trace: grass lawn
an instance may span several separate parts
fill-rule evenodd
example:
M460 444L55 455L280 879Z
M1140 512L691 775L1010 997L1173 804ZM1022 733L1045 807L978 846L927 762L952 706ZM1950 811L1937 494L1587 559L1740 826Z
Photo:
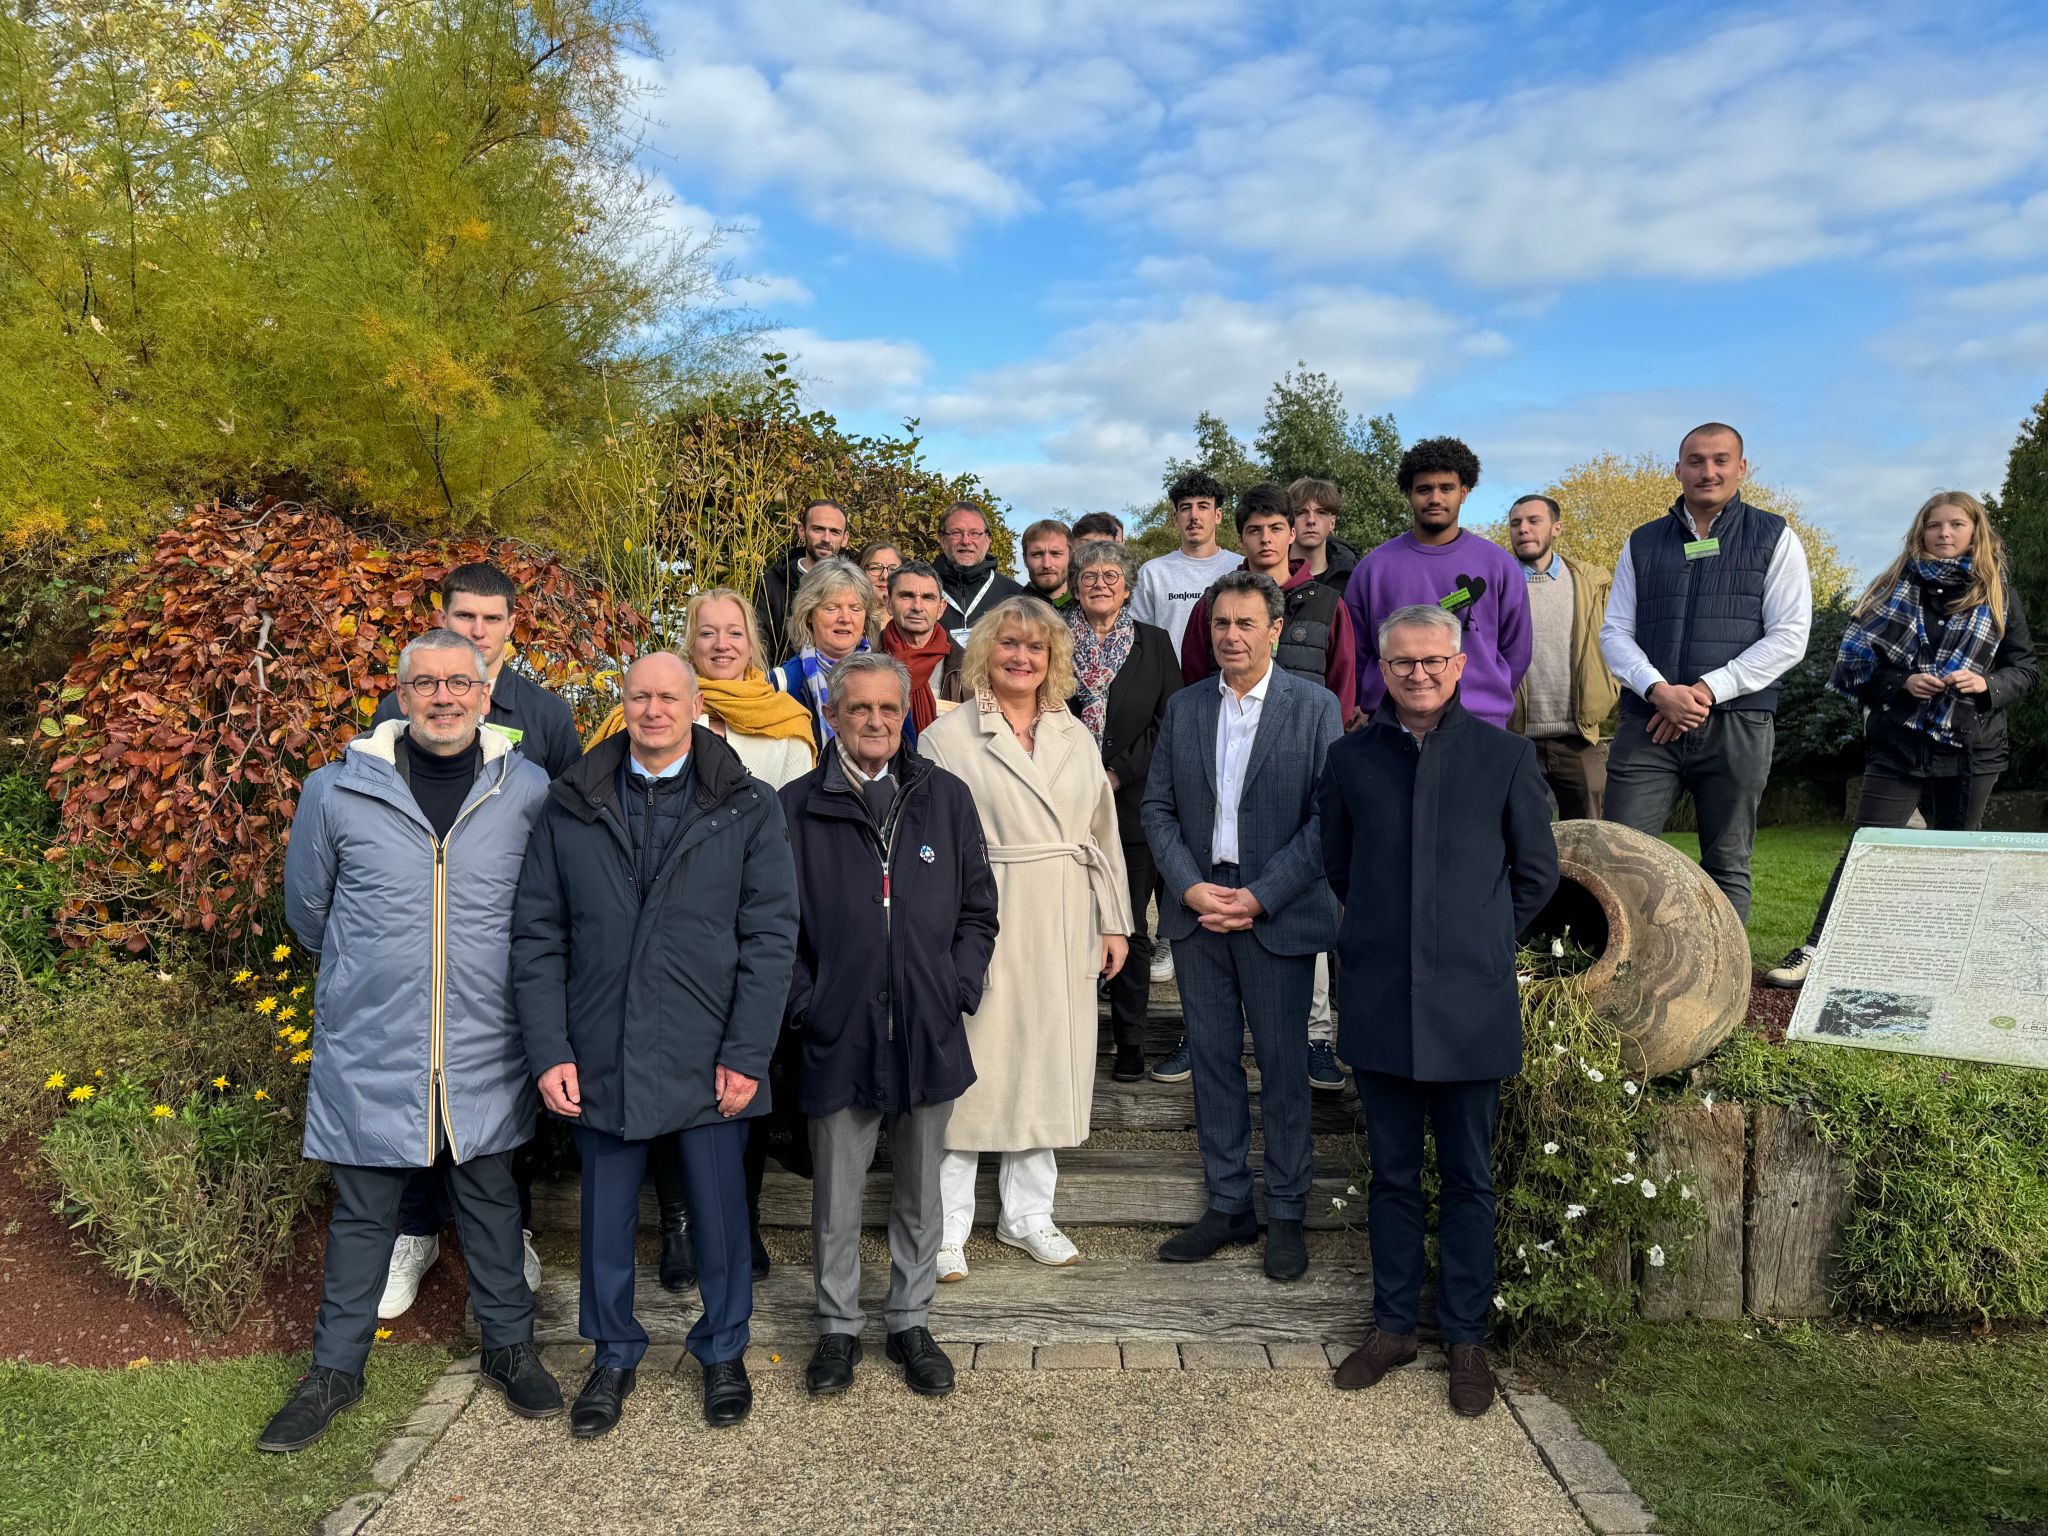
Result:
M379 1346L370 1364L366 1398L338 1419L325 1439L307 1451L287 1456L257 1454L252 1443L304 1366L304 1357L257 1356L230 1361L111 1371L0 1364L0 1532L126 1536L302 1536L329 1510L368 1485L366 1474L378 1448L410 1414L449 1358L444 1350L425 1346Z
M1901 1338L1845 1328L1800 1326L1782 1331L1732 1324L1637 1326L1621 1341L1602 1378L1585 1358L1564 1361L1570 1376L1550 1383L1577 1414L1584 1433L1604 1446L1672 1536L1758 1536L1781 1531L1813 1536L2048 1536L2048 1332L1989 1339Z
M1760 967L1775 966L1791 947L1804 942L1828 881L1853 829L1844 823L1759 829L1752 861L1753 897L1748 932L1753 958ZM1700 850L1696 833L1671 833L1664 839L1696 861Z

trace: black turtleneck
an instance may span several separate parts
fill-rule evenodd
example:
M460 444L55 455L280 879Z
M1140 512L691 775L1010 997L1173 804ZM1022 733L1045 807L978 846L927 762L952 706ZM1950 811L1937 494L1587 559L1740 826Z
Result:
M401 737L398 749L404 759L400 769L418 806L434 830L437 839L446 839L481 768L480 740L474 737L466 749L444 757Z

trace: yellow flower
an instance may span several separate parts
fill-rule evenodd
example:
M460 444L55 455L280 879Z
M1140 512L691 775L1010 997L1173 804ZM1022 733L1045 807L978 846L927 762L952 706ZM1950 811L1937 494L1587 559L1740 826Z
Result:
M237 972L231 982L236 985L245 985L253 979L253 973L246 968Z
M84 1102L94 1096L95 1091L93 1086L82 1084L71 1089L67 1097L74 1102Z
M163 1104L157 1104L152 1107L151 1114L154 1119L173 1118L175 1113L170 1106Z
M295 1045L303 1045L310 1038L310 1031L303 1029L296 1029L291 1031L288 1037L291 1043Z
M265 996L254 1005L257 1012L267 1015L275 1011L279 1005L275 996Z
M289 1024L280 1027L276 1033L279 1038L289 1038L294 1032Z
M393 1330L388 1327L381 1327L376 1329L374 1337L379 1341L389 1340L393 1334Z
M273 950L271 958L273 962L282 962L291 956L291 947L287 944L281 943Z
M128 1362L126 1368L130 1371L149 1367L152 1363L151 1358L145 1355Z
M279 1011L277 1015L280 1021L289 1020L296 1017L299 1011L296 1007L286 1006Z
M253 1092L252 1097L253 1101L264 1101L269 1099L268 1092L260 1087Z
M311 1049L301 1049L290 1058L291 1063L295 1065L304 1065L310 1061L312 1057Z
M104 1079L104 1069L94 1069L93 1075L95 1079Z
M224 1074L215 1077L212 1081L212 1086L219 1090L225 1090L231 1086L229 1078Z
M147 866L149 872L153 874L163 872L165 868L163 861L156 859L152 859Z
M50 1074L46 1080L44 1086L46 1090L56 1090L64 1088L68 1083L64 1072L58 1071Z
M300 997L306 990L306 984L300 984L292 989L290 995L293 999Z

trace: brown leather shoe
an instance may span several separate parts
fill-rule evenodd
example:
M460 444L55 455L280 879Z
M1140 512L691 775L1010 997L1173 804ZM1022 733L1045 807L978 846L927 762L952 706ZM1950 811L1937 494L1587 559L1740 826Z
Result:
M1448 1398L1451 1408L1462 1417L1475 1418L1487 1413L1495 1399L1495 1384L1487 1363L1485 1347L1477 1344L1453 1344L1448 1348L1449 1366Z
M1358 1390L1376 1385L1388 1371L1413 1362L1417 1357L1417 1339L1415 1334L1397 1335L1384 1332L1375 1327L1369 1330L1364 1342L1338 1365L1333 1374L1333 1384L1341 1390Z

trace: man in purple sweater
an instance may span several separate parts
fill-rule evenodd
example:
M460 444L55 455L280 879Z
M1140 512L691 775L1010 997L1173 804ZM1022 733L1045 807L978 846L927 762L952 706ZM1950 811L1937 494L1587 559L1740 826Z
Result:
M1459 699L1467 712L1504 729L1513 711L1516 688L1531 658L1532 632L1523 572L1509 550L1458 527L1460 510L1479 479L1480 461L1461 440L1445 437L1417 442L1403 455L1396 478L1412 509L1412 529L1369 552L1352 574L1343 594L1358 652L1358 709L1346 724L1352 729L1368 720L1386 693L1377 659L1378 628L1390 613L1411 605L1435 605L1453 614L1463 626L1466 661Z

